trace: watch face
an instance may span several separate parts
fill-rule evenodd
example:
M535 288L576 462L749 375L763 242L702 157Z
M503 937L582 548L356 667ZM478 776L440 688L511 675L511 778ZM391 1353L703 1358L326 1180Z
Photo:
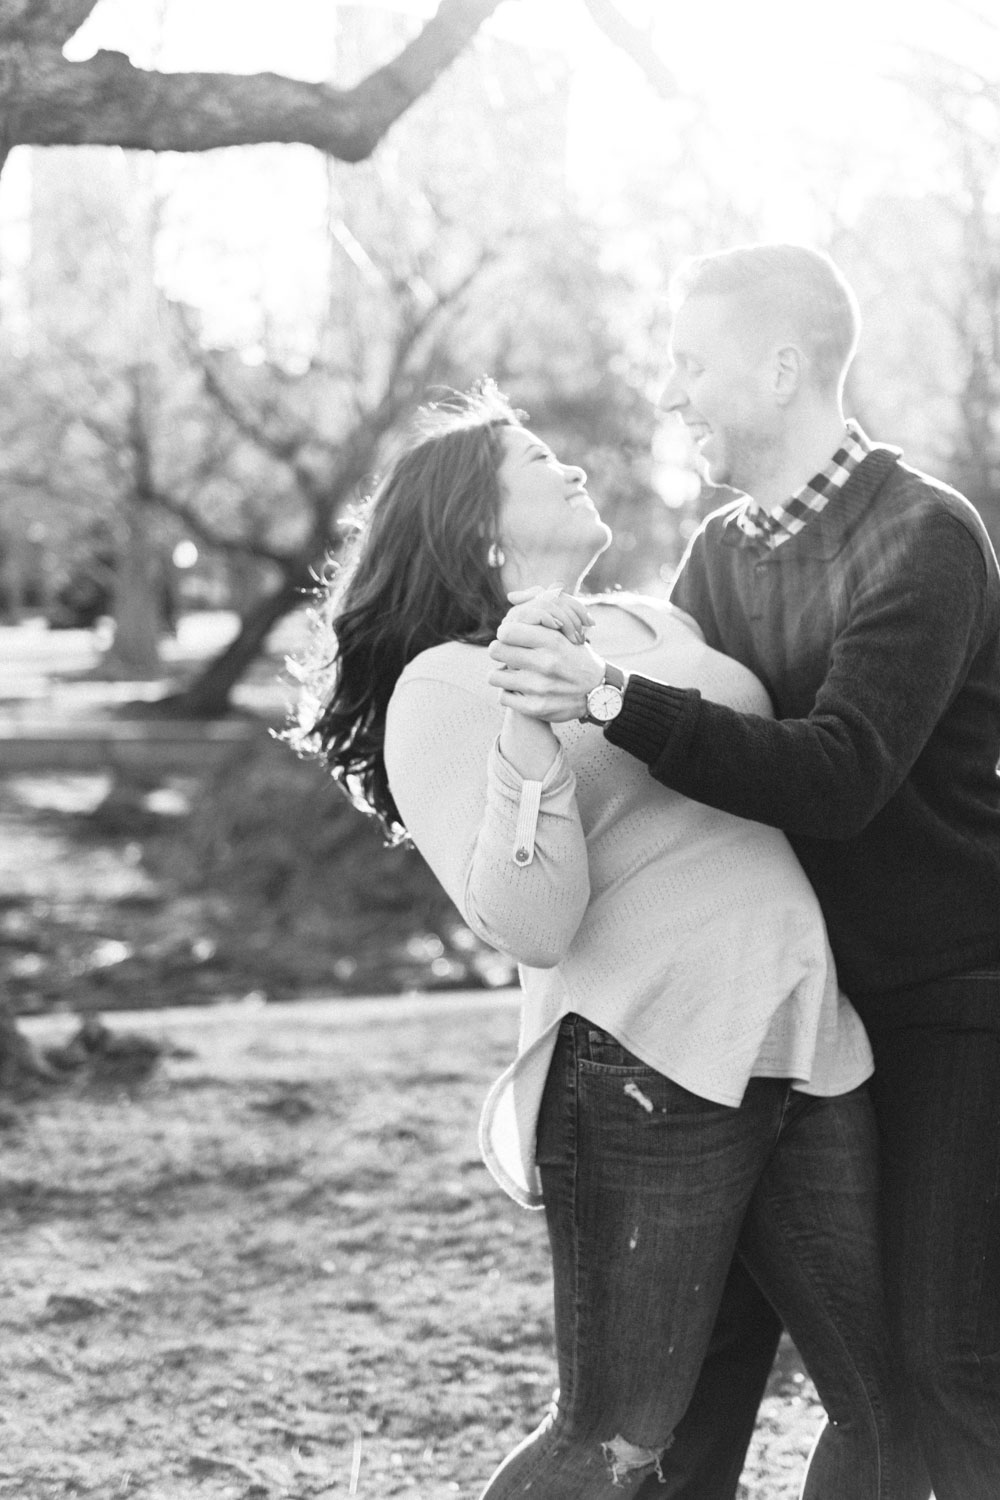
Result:
M623 705L623 695L620 689L608 683L602 683L592 690L587 696L587 709L590 716L602 723L608 723L617 716Z

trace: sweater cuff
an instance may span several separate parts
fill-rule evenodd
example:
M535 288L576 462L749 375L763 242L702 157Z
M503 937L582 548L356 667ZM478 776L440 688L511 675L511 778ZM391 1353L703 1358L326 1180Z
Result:
M701 695L695 690L678 688L630 673L621 712L606 727L604 732L608 741L650 765L663 757L671 740L685 719L689 721Z
M505 757L501 749L498 736L491 748L488 770L493 780L504 789L512 801L518 800L526 780ZM552 762L540 784L543 795L548 798L562 792L573 780L572 769L564 750L560 745Z

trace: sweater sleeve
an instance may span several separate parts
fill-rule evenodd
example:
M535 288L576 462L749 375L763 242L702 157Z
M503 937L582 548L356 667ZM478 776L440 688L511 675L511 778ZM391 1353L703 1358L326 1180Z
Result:
M385 758L392 793L409 835L472 930L487 942L527 966L552 967L564 957L586 910L590 894L587 848L577 806L574 775L562 747L542 782L525 781L503 757L497 743L501 720L500 710L466 687L419 676L401 682L391 700L386 729Z
M631 675L622 714L605 731L610 741L647 762L654 778L700 802L800 835L824 839L847 839L864 829L902 784L964 679L983 637L987 606L985 562L977 542L960 520L939 513L900 533L897 543L861 580L853 594L847 620L834 642L827 672L808 717L770 721L707 702L697 693ZM698 607L706 592L683 590L677 601L711 629Z

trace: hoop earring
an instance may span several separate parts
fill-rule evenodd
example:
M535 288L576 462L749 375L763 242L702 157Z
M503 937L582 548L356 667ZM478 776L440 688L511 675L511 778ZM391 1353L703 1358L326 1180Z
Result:
M504 552L496 541L490 544L487 554L487 565L492 569L498 569L503 567L506 560Z

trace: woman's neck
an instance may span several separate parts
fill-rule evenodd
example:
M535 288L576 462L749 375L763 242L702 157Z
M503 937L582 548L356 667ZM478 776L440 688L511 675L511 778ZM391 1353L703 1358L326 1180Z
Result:
M500 572L504 591L509 593L534 587L547 587L558 582L567 592L575 594L579 592L590 569L591 563L582 568L578 559L558 558L554 556L534 559L508 558Z

